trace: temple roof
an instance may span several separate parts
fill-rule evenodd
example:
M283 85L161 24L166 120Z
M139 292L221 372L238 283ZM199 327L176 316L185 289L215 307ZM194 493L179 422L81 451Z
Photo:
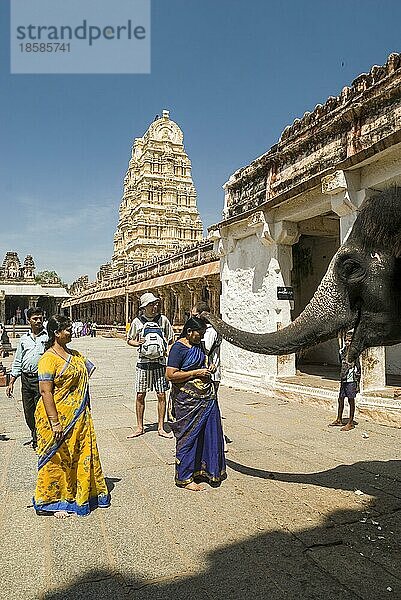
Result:
M70 297L67 291L64 287L45 287L39 284L26 284L21 283L19 284L0 284L0 291L4 292L6 296L49 296L57 298L66 298Z

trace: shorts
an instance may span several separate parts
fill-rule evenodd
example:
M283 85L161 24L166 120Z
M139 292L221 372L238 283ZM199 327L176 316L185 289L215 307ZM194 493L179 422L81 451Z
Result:
M357 384L356 382L347 382L341 381L340 386L339 398L342 399L346 398L351 399L355 399L356 396L358 391Z
M154 391L157 393L161 393L166 392L169 388L169 384L166 378L166 366L161 364L153 365L146 364L147 368L143 368L137 365L136 370L136 375L135 386L136 392L143 393L150 391Z

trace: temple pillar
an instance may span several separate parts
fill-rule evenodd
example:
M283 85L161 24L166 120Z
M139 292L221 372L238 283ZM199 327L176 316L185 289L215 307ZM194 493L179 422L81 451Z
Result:
M220 315L220 280L215 276L210 276L206 278L206 284L209 294L209 300L208 305L209 303L211 313L218 315Z
M385 347L375 347L373 348L369 348L362 353L361 360L362 375L361 382L361 393L363 393L372 390L384 388L386 384L385 375Z
M175 301L173 319L172 325L177 326L181 326L184 321L184 311L182 289L179 284L175 284L170 287L174 293Z
M38 299L39 301L39 296L29 296L28 299L28 307L36 307L37 305Z
M198 285L198 280L194 281L196 282L186 283L186 286L189 293L189 302L190 306L189 309L191 313L192 309L195 305L201 298L199 297L201 296L200 291Z
M0 291L0 323L5 324L5 292L1 290Z
M185 323L187 317L186 313L190 314L193 306L191 303L191 293L188 287L188 284L178 284L180 292L181 300L181 306L180 319L179 326Z
M293 266L292 255L292 244L277 244L276 255L278 266L276 270L276 274L280 280L280 284L285 287L291 287L291 274ZM293 300L277 300L277 307L275 308L276 318L276 330L280 330L291 322L291 311L293 307ZM286 355L281 355L277 356L277 377L286 377L295 375L296 371L295 360L295 354L290 354Z
M125 314L124 312L125 320L125 325L127 325L127 323L131 322L130 316L130 296L128 290L126 290L125 297Z
M121 324L123 321L123 311L122 298L120 297L118 297L115 302L116 310L116 320L118 324Z
M164 288L164 313L170 321L171 309L171 296L169 287L165 287L167 288Z

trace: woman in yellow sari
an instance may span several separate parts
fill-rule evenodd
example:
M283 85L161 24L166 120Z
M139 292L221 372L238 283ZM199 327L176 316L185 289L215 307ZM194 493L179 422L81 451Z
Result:
M62 315L57 315L49 319L47 327L49 336L46 350L39 362L38 371L41 396L35 412L35 419L38 436L38 479L33 504L37 514L42 515L54 514L58 519L74 514L85 516L95 507L109 507L110 498L101 467L89 402L88 380L95 367L78 352L67 347L72 338L72 328L70 320Z

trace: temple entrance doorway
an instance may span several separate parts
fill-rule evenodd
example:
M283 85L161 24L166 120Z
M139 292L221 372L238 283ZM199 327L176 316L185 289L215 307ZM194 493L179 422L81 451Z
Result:
M339 245L338 222L335 221L336 228L332 228L334 235L312 235L302 234L297 244L292 247L293 257L292 283L294 290L294 309L292 313L293 320L303 311L313 296L328 268L329 264ZM297 354L296 359L296 366L299 371L314 375L318 375L328 378L338 378L338 353L339 349L338 340L334 339L320 344Z
M25 324L25 311L28 307L28 296L6 296L5 303L5 316L6 324L10 324L21 325Z

